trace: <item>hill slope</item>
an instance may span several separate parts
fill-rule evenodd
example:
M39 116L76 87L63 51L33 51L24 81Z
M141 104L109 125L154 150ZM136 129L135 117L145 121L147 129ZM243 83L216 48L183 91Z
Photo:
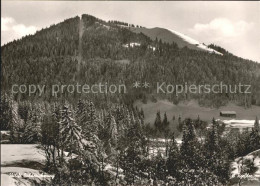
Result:
M130 89L126 95L101 95L98 97L92 94L84 95L66 93L57 95L60 98L65 97L71 100L86 96L99 100L107 100L107 96L113 101L121 101L129 103L133 103L136 99L145 99L149 95L156 94L155 97L176 101L191 99L196 99L202 101L209 105L220 106L231 100L236 101L247 107L253 104L260 105L260 78L259 74L260 68L259 64L229 54L219 55L207 52L202 47L194 45L196 42L179 33L160 28L150 29L125 26L123 27L113 22L106 22L90 15L85 14L80 17L76 17L68 19L60 23L41 30L34 35L27 36L19 40L11 42L1 47L2 53L2 91L9 93L13 84L23 84L28 85L32 84L43 85L50 87L54 84L82 84L86 83L91 84L102 82L110 82L114 84L122 83L130 87L136 81L142 81L149 80L151 87L156 87L156 82L169 82L173 84L208 84L212 85L222 82L233 85L238 84L249 84L253 87L252 94L246 95L226 93L220 94L196 94L182 93L177 97L173 94L157 94L155 89L151 89L146 91L142 89L134 90ZM35 96L28 97L26 94L15 94L15 99L39 99L39 97ZM47 100L52 100L52 96L50 90L46 90L45 94L40 99ZM161 36L161 41L156 40L156 36Z
M233 171L232 172L232 177L236 177L236 176L240 177L241 181L241 185L248 185L255 186L260 184L260 149L255 151L254 151L243 157L237 158L232 164ZM246 168L245 162L247 161L251 161L256 169L257 170L253 173L255 174L241 174L241 170L245 170Z
M197 41L183 34L173 30L170 30L162 28L157 28L159 27L148 29L150 28L138 27L130 27L130 30L136 33L142 33L154 40L157 39L170 44L174 42L175 43L181 48L186 47L187 47L194 50L199 50L206 51L211 53L215 53L220 55L224 55L223 54L211 48L210 48L204 44Z
M53 176L46 173L42 170L44 166L45 160L44 152L35 145L29 144L23 145L25 144L1 144L2 151L1 156L1 185L6 186L25 185L23 186L36 185L41 185L50 184L51 179Z

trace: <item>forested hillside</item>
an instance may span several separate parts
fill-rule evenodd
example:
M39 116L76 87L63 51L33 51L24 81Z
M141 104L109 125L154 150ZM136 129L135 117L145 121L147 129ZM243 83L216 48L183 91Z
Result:
M153 121L148 126L145 120L145 112L142 107L134 107L133 103L138 99L140 103L155 102L160 99L168 99L163 102L172 107L169 101L176 105L181 101L195 99L199 102L198 107L202 105L218 107L232 102L247 108L252 105L260 105L260 65L255 62L236 57L224 49L213 44L209 46L224 55L220 55L201 50L194 50L187 47L180 47L178 42L166 42L157 38L151 38L141 32L137 33L132 31L135 25L117 21L104 21L89 15L82 15L38 31L35 35L27 36L19 40L11 42L1 47L2 53L2 68L1 81L2 91L0 109L1 134L4 133L1 143L5 143L6 149L24 144L37 144L28 146L30 153L18 152L19 157L23 162L14 161L18 157L5 157L10 164L4 167L5 176L11 165L13 170L18 167L38 173L43 172L54 177L48 180L52 185L177 185L183 186L192 185L229 185L248 182L248 174L258 185L259 181L259 164L254 160L260 147L260 126L257 116L253 128L245 130L241 133L234 130L226 131L225 124L212 118L212 122L203 121L199 116L195 119L181 117L176 110L169 115L158 110ZM11 90L13 85L28 85L48 86L57 85L96 84L95 83L106 82L110 84L125 84L128 88L126 93L94 93L60 92L54 95L50 88L44 90L40 97L40 88L37 93L31 95L21 92L12 94ZM214 93L195 93L183 92L178 95L155 92L157 82L164 82L174 84L207 84L212 85L222 83L233 85L241 83L252 85L252 94ZM44 162L34 162L30 160L24 160L24 155L29 156L32 152L36 157L37 147L42 153L40 157ZM132 88L136 81L150 83L150 88ZM170 124L174 122L176 126L175 134L171 129ZM20 180L26 179L27 182L36 183L30 178L21 177ZM37 179L37 183L46 184L46 180ZM153 109L160 109L157 104ZM253 157L249 153L255 151Z
M9 130L9 135L5 134L2 142L14 144L38 144L45 158L44 162L33 162L27 158L24 162L28 161L32 163L22 164L13 161L12 168L24 166L44 172L55 177L50 181L54 185L154 185L177 185L181 186L192 185L231 185L252 180L259 184L259 175L258 156L254 157L240 158L260 148L260 125L257 117L251 131L247 130L242 133L233 130L224 134L225 126L213 119L210 125L198 117L196 120L177 118L179 131L183 134L181 141L177 143L175 134L169 130L169 122L172 118L168 118L166 113L163 115L158 112L153 127L145 125L143 111L135 108L129 108L124 105L114 104L102 109L97 109L91 100L79 100L76 105L58 102L52 103L40 102L42 103L21 102L17 103L7 96L3 96L0 107L4 114L0 116L1 130ZM161 142L156 138L164 136L163 145L160 149ZM16 152L20 155L31 153L31 152ZM42 185L47 182L44 178ZM21 155L20 159L25 157Z
M182 100L194 98L199 100L202 105L212 105L217 107L225 104L229 101L233 101L248 108L251 104L260 105L260 99L259 93L260 89L260 65L255 62L243 59L232 55L224 51L219 47L213 45L209 46L224 53L223 56L202 51L190 49L186 47L180 49L176 43L163 42L160 38L153 40L142 33L136 33L132 32L127 23L122 24L116 21L112 21L106 22L89 15L82 15L82 17L74 17L63 22L38 31L35 35L27 36L19 40L8 43L2 47L2 90L6 92L10 92L12 84L43 84L50 85L55 84L96 83L98 82L123 83L130 86L136 81L148 81L154 88L157 82L165 82L176 84L214 84L222 82L226 84L234 85L239 83L252 85L252 94L232 94L228 93L218 94L195 94L183 93L177 97L173 94L155 94L155 89L129 91L127 95L120 95L120 99L130 103L138 98L145 100L150 97L161 98L166 98L177 103ZM91 97L94 99L97 95L67 94L61 94L60 98L65 97L72 100L76 98L85 97ZM30 99L37 99L50 100L54 99L48 91L40 98L36 96L31 96ZM24 94L15 94L15 99L23 100L29 98ZM109 95L110 100L118 101L118 95ZM108 98L104 95L99 95L99 100ZM139 45L130 46L131 43L138 43Z

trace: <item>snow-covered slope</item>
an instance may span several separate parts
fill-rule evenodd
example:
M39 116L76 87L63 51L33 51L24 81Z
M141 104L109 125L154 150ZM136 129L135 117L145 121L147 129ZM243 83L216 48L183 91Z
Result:
M44 165L45 161L44 151L38 148L37 145L31 144L1 144L1 186L15 186L17 185L22 186L39 185L43 184L43 185L47 184L48 185L53 177L53 176L46 173L41 170Z
M203 50L205 50L211 53L215 53L220 55L224 55L223 54L215 50L210 48L206 45L204 43L200 43L200 42L183 34L173 30L169 30L173 33L177 35L189 43L194 45Z
M246 183L244 184L245 186L247 182L258 182L256 183L260 184L260 149L255 151L254 151L243 157L237 158L232 164L232 169L233 169L231 173L233 178L236 177L238 177ZM241 174L241 170L244 165L241 163L246 160L249 160L253 162L255 167L257 167L257 168L256 172L252 175L248 174Z
M186 35L181 33L174 30L167 29L161 28L155 27L157 28L147 28L141 27L143 28L135 27L130 27L129 29L134 32L137 33L142 33L154 40L157 38L158 40L160 39L164 42L170 43L175 42L180 48L187 47L191 49L198 50L206 51L212 53L218 54L219 55L223 55L223 54L215 50L210 48L206 45Z

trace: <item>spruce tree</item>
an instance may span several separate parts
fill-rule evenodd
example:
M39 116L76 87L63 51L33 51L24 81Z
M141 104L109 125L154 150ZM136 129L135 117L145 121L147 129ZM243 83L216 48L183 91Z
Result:
M61 112L60 131L62 143L63 148L68 148L71 155L75 148L83 148L82 143L81 145L82 139L81 128L76 123L73 117L72 118L72 114L68 107L69 106L64 105L61 111Z
M2 95L0 103L0 121L1 125L0 126L0 130L6 130L10 129L11 119L12 118L11 113L11 107L10 102L11 104L11 99L5 94L3 95Z
M260 149L260 129L258 117L256 117L256 118L253 129L252 130L250 133L250 151L252 151Z
M20 129L22 128L23 124L23 120L19 117L18 110L18 104L12 100L10 100L10 115L11 117L9 121L11 123L7 124L10 126L10 139L11 143L19 143L21 142L21 138Z
M162 124L163 128L163 132L168 131L169 130L168 126L169 128L169 123L166 112L164 114L164 118Z
M253 129L256 131L260 132L260 126L259 121L257 115L255 120Z
M182 162L185 166L190 168L191 169L197 169L202 162L201 161L201 155L199 142L198 142L195 130L193 123L191 119L187 119L183 126L183 135L182 142L180 150Z
M37 109L35 108L31 110L29 114L30 115L27 123L25 127L25 129L23 137L23 141L27 143L35 143L40 141L40 132L41 120L39 116L39 111L35 110Z
M160 112L159 110L156 114L156 116L155 120L154 125L158 133L159 132L161 131L162 124Z
M89 101L85 102L79 101L77 110L76 115L77 116L77 120L82 129L82 133L85 139L88 141L91 148L95 149L99 148L97 146L99 145L100 141L98 137L98 128L100 124L100 121L98 116L96 112L95 106L94 106L93 102Z
M120 151L121 156L120 165L124 171L125 175L125 179L128 185L129 184L135 184L138 178L140 179L139 175L138 177L140 171L143 170L142 163L144 157L146 152L145 148L146 142L145 137L143 133L142 128L138 122L133 118L130 125L127 129L126 134L124 141L125 146Z
M212 123L212 127L210 131L209 131L207 136L206 138L206 142L205 146L206 144L207 153L211 153L208 155L210 156L214 153L218 151L219 151L219 127L217 123L213 117Z
M180 168L180 158L179 149L177 145L177 143L175 139L174 134L172 134L172 136L170 144L167 162L167 166L169 175L171 175L173 177L178 179L178 172Z

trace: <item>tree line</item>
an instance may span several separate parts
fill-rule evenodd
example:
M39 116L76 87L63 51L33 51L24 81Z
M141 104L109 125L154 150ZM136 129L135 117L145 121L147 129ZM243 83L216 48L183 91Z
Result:
M201 105L219 107L226 104L231 101L247 108L252 105L260 105L259 94L259 71L260 67L257 63L234 56L218 46L212 45L210 46L224 53L224 56L193 50L186 48L178 48L177 43L164 43L160 40L152 40L141 33L137 34L130 31L129 29L118 26L112 22L106 22L89 15L83 15L81 18L77 17L66 20L63 22L38 31L35 35L25 37L2 46L2 90L9 94L13 84L35 84L44 85L60 84L93 83L102 82L123 83L130 85L137 80L150 82L152 87L156 87L156 82L168 82L174 84L218 84L221 82L232 85L243 84L248 84L252 86L252 94L212 93L203 93L199 94L183 93L178 96L174 94L156 94L155 89L130 91L125 95L99 95L99 102L96 95L90 94L87 97L93 100L95 104L99 104L109 98L112 102L121 101L128 104L138 99L148 100L152 97L158 99L165 98L175 103L189 99L197 99ZM36 100L53 101L58 99L52 97L50 92L46 92L43 97L33 96L29 97L23 94L16 94L14 100ZM86 96L78 94L63 94L57 98L63 99L76 100L82 98L86 98ZM79 28L80 20L82 20L84 27L84 31L81 40L82 54L79 54ZM122 46L132 42L136 42L142 45L126 48ZM130 63L121 63L122 59ZM150 49L151 46L155 47L155 50ZM78 57L82 55L82 59Z
M144 123L144 115L142 110L124 105L114 104L98 109L91 100L78 100L77 104L72 104L67 101L54 103L40 102L35 103L27 102L17 102L7 96L2 97L1 110L3 114L0 119L2 129L10 130L10 143L38 143L45 152L46 162L44 170L54 175L53 184L68 185L78 184L115 185L155 185L159 184L170 185L225 185L230 183L232 163L235 159L256 150L260 149L260 127L257 117L252 131L247 130L242 133L231 131L225 134L222 125L213 118L212 123L206 125L201 119L192 120L188 118L178 119L182 134L182 140L181 144L176 143L176 134L167 131L169 121L165 113L162 120L158 111L153 127L157 133L167 135L168 142L163 151L158 149L157 153L152 153L150 149L154 148L150 139L158 137ZM241 174L254 174L257 169L251 160L245 160ZM199 135L202 129L204 135Z

